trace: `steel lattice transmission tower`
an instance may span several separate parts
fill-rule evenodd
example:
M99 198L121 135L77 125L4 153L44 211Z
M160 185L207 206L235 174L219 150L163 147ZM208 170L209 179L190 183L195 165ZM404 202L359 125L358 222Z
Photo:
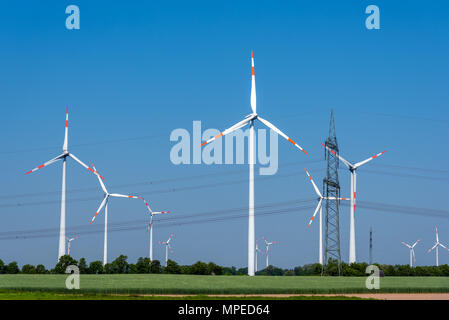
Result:
M324 252L324 257L323 262L325 266L330 258L334 259L338 261L338 273L340 274L341 259L340 246L339 210L339 200L328 200L329 197L340 198L340 188L338 175L339 159L327 149L325 149L325 158L327 161L327 165L326 176L323 180L323 194L327 199L325 205L325 229ZM325 143L327 147L339 153L338 145L335 131L335 127L333 110L331 109L329 129L329 135ZM326 268L322 267L324 271Z

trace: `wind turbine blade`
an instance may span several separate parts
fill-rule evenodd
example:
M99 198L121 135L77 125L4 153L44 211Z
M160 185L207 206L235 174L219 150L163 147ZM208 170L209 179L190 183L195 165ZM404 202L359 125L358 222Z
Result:
M56 157L35 168L25 173L28 174L29 174L42 168L46 166L48 166L53 163L57 161L62 159L63 157L63 155L60 155Z
M175 233L172 233L167 241L167 244L170 242L174 234Z
M253 52L251 49L251 55L252 73L251 92L251 107L254 114L256 114L256 109L257 111L256 104L256 93L255 76L255 72L254 61Z
M97 170L93 163L91 163L93 169L95 174L96 174L97 177L103 191L107 194L108 194L108 192L104 184L100 175L99 175Z
M440 243L436 243L433 247L428 250L427 253L428 253L434 250L439 244Z
M312 184L315 190L315 191L320 198L322 198L322 196L319 190L313 180L311 176L308 171L304 168L304 169Z
M323 200L321 197L320 199L313 215L309 222L308 227L307 225L307 229L309 228L313 221L316 215L322 204L322 200Z
M404 242L401 242L401 243L409 248L412 248L410 245Z
M449 249L445 246L443 244L439 243L440 246L445 249L449 251Z
M88 166L75 156L74 154L70 153L67 155L69 156L74 160L79 163L79 164L93 173L98 176L102 179L104 180L104 178L100 175L93 169Z
M166 214L171 212L169 211L162 211L158 212L153 212L153 214Z
M308 154L304 149L291 139L279 129L273 125L273 124L266 120L260 117L256 118L259 120L268 127L284 138L290 142L306 154L308 155Z
M340 161L342 161L348 168L352 168L353 166L350 162L346 160L337 153L337 152L323 144L323 143L320 144L324 147L340 159Z
M421 239L419 239L412 245L412 249L413 248L418 244Z
M106 195L100 205L97 211L93 217L90 223L91 224L92 224L96 217L100 212L105 205L107 201L109 196L107 195Z
M144 202L151 215L153 214L153 212L150 207L146 200L143 198L142 199Z
M110 196L114 197L129 198L136 199L140 199L142 198L138 196L122 195L124 194L111 193Z
M437 227L435 227L436 233L436 241L438 244L439 240L438 231Z
M151 228L153 219L153 215L152 214L150 220L147 230L148 233L150 229Z
M169 243L167 243L170 253L173 254L173 252L172 248Z
M208 140L201 144L201 146L203 146L217 139L234 131L244 126L250 122L255 117L250 117L241 121L227 129L222 132L214 137Z
M357 163L354 166L354 168L357 168L364 164L365 164L370 161L378 157L386 152L387 151L383 151L383 152L377 154L367 159Z
M68 149L68 107L67 105L66 114L65 131L63 147L63 151L67 151Z

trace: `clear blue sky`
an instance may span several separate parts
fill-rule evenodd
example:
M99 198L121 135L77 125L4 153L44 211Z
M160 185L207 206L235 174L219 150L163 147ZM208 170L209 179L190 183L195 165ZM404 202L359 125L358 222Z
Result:
M357 162L385 149L388 153L358 171L358 200L448 211L446 197L449 178L447 129L449 122L447 77L449 72L447 1L336 1L292 2L254 1L236 2L194 1L148 2L78 1L12 2L0 9L0 119L1 215L0 232L58 228L61 175L61 162L26 177L24 172L61 153L65 107L70 107L69 150L86 162L93 162L105 177L110 191L141 194L150 201L155 210L170 210L173 218L220 210L246 207L248 202L247 182L218 185L222 182L247 179L247 165L173 165L170 161L170 132L177 128L191 129L193 120L201 120L204 128L224 129L250 113L250 49L255 53L258 112L300 143L310 154L309 158L279 138L279 170L275 178L256 177L256 205L316 197L303 171L304 161L324 159L321 143L327 136L330 107L335 109L337 135L342 155ZM449 244L449 219L432 216L373 211L361 208L356 213L357 259L367 261L369 226L374 228L374 256L376 261L394 264L408 262L408 250L399 243L423 238L416 250L418 264L434 264L434 255L424 253L434 243L434 226L439 225L441 242ZM175 231L173 259L182 264L190 264L200 260L241 267L247 265L247 218L210 223L155 228L154 241L165 240ZM256 235L280 242L272 250L271 263L285 268L317 261L318 241L318 223L306 231L306 225L312 213L312 209L256 217ZM88 224L103 196L94 177L69 159L68 178L67 228ZM0 241L0 259L53 266L57 257L58 237ZM141 230L110 233L110 258L125 253L132 262L148 253L148 237L144 222ZM113 199L110 204L110 222L114 224L146 219L145 209L139 201ZM86 257L89 262L102 259L103 233L83 235L72 244L74 258ZM343 261L348 259L349 207L341 207L341 246ZM77 4L81 12L81 30L65 29L65 6ZM379 5L381 30L365 29L365 7L370 4ZM324 160L307 165L320 187L325 167ZM340 176L343 195L349 195L349 173L341 169ZM164 248L155 244L155 258L163 260ZM449 252L440 251L440 263L449 263ZM423 168L419 170L394 169L385 165ZM183 189L192 186L213 184L217 186ZM140 182L162 181L144 186ZM102 223L103 215L94 222Z

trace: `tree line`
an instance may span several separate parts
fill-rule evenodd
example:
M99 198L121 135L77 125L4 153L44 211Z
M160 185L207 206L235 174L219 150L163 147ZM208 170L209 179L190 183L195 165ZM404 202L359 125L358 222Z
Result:
M26 263L21 269L15 261L5 264L0 258L0 274L64 274L66 269L70 265L77 265L81 274L179 274L202 275L247 275L247 268L226 267L218 265L212 262L207 263L199 261L192 265L180 265L172 260L168 260L167 266L162 266L159 260L152 261L148 258L139 257L136 263L128 263L126 255L121 255L111 262L105 265L100 261L93 261L88 264L85 258L82 258L78 261L68 255L63 255L53 269L47 270L44 265L40 264L34 266ZM365 272L368 265L367 263L357 263L349 264L342 262L339 267L337 260L330 259L324 268L320 263L308 264L290 269L283 269L271 265L264 269L256 272L256 275L273 276L317 276L321 275L336 276L368 276ZM392 265L380 264L375 263L381 271L381 276L449 276L449 265L445 264L438 267L434 266L421 266L411 267L408 265Z

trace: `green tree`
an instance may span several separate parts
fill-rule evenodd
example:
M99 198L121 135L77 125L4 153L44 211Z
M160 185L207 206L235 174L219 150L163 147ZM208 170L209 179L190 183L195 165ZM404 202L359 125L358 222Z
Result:
M169 259L168 258L167 265L164 269L164 273L173 274L180 274L181 272L181 267L174 261Z
M294 270L287 270L284 272L284 276L295 276L295 274Z
M192 271L191 269L192 274L199 275L206 275L207 273L207 264L203 262L199 261L198 261L193 265L192 266Z
M150 264L150 273L159 274L160 274L162 270L161 265L159 260L152 260Z
M239 268L238 271L237 269L235 274L238 275L247 275L248 273L248 268L246 267L242 268Z
M10 274L16 274L20 272L17 262L14 261L10 263L5 267L5 273Z
M216 263L210 262L209 263L207 266L207 274L212 275L221 275L223 272L223 268L221 266L214 264Z
M103 265L101 261L94 261L89 264L88 273L91 274L103 274L104 272L104 270Z
M126 256L122 254L113 261L112 260L111 267L112 273L116 273L121 274L128 273L129 269L129 265L127 261L127 256ZM106 270L106 265L105 268Z
M44 274L48 272L47 271L44 265L40 264L39 263L36 267L36 273L40 274Z
M6 273L5 272L5 266L4 262L0 259L0 274Z
M128 273L131 274L137 274L138 272L137 273L137 268L136 264L129 264Z
M85 258L80 258L80 260L78 264L78 266L80 274L87 274L88 272L88 266Z
M25 274L34 274L36 273L36 269L33 265L27 264L26 264L22 266L22 268L21 272Z
M181 273L184 274L192 274L192 266L187 265L183 265L182 267L181 265Z
M56 265L54 269L54 272L58 274L64 274L66 270L66 268L70 265L76 265L76 267L78 263L75 259L68 255L64 255L60 257L59 261Z
M136 264L136 269L137 273L141 273L142 274L146 273L150 273L150 268L151 260L148 258L139 257Z

